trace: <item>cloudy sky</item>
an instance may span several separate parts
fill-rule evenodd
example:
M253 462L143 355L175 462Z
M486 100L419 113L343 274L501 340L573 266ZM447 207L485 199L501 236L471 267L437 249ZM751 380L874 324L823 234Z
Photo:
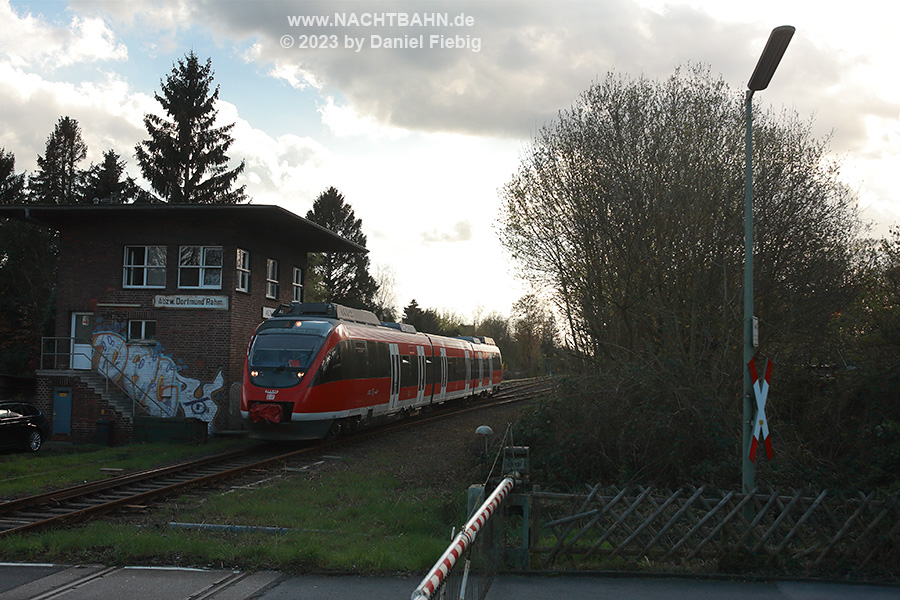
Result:
M894 179L900 170L900 79L896 76L900 47L896 27L899 9L881 1L783 0L750 2L637 0L326 1L236 0L0 0L0 146L15 154L17 171L32 171L59 116L77 118L89 149L87 162L99 163L103 152L112 148L127 160L129 173L139 179L133 147L147 137L142 116L161 109L153 97L175 62L191 50L212 62L220 92L219 115L223 123L236 123L231 158L247 160L243 183L255 203L277 204L304 217L318 194L335 185L363 221L374 272L386 269L393 275L399 308L416 299L421 306L455 311L465 317L496 311L505 313L524 292L497 240L498 190L509 180L538 128L570 105L579 93L608 72L662 79L687 62L705 63L741 94L773 27L790 23L798 29L769 88L754 97L760 105L795 110L804 118L814 118L814 136L831 135L831 149L844 160L843 179L858 192L863 213L880 236L900 220L900 193Z

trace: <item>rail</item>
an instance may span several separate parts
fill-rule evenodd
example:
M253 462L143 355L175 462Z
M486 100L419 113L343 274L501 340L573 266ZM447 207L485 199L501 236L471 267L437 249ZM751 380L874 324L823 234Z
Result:
M81 521L126 507L144 504L151 499L183 490L189 487L203 485L238 474L269 468L280 462L297 457L318 453L393 432L397 432L417 424L421 425L441 419L455 417L465 412L489 408L493 403L418 419L411 419L321 442L284 453L276 446L258 446L259 454L277 453L260 459L253 459L256 449L249 451L244 448L212 457L208 457L133 474L128 474L43 493L33 496L0 503L0 538L49 526ZM131 492L126 488L143 483L158 476L177 476L177 482L163 483L150 489L138 487ZM243 464L237 468L211 469L212 463L221 460L227 461L238 458ZM179 473L195 467L200 471L196 477L179 477ZM22 518L21 510L30 514ZM99 498L85 499L98 494ZM478 539L488 539L487 534ZM511 398L503 402L513 402Z
M139 409L143 414L151 414L146 407L148 401L155 402L146 390L132 386L132 390L139 393L138 397L119 382L119 380L125 380L126 374L103 354L99 355L103 369L93 370L94 353L88 354L74 351L75 344L92 344L89 340L83 338L67 337L42 337L41 350L41 369L50 368L45 366L45 357L52 357L53 370L64 368L73 369L73 357L81 357L86 358L92 367L90 371L95 372L104 377L107 394L110 382L132 402L132 416L136 415ZM62 352L58 351L60 342L66 342L68 349ZM47 351L47 342L53 342L53 352ZM60 357L67 357L69 360L63 361L64 367L60 367ZM116 374L115 378L109 377L110 370Z
M82 521L95 516L115 511L124 507L137 505L190 488L213 483L272 465L314 450L310 448L285 452L275 449L274 454L264 446L248 449L242 448L224 453L101 480L0 503L0 537L32 531L50 526Z

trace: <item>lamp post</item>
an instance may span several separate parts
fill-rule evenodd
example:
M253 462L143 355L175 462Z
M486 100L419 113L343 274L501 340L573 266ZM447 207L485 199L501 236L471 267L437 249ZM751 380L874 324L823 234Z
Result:
M773 29L749 81L745 99L746 129L745 147L746 151L744 212L745 216L744 320L743 370L742 475L742 491L749 494L755 487L754 466L749 457L750 441L752 429L754 395L750 372L749 364L754 355L753 278L753 233L752 104L752 97L754 92L766 89L795 31L794 26L781 26Z

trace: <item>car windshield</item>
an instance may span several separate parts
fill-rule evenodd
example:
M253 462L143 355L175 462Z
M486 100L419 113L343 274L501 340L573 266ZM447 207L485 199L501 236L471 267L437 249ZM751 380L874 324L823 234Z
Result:
M249 366L257 368L285 368L307 370L311 364L324 339L323 337L316 335L305 335L298 332L286 332L274 330L269 330L258 335L251 348L249 360Z

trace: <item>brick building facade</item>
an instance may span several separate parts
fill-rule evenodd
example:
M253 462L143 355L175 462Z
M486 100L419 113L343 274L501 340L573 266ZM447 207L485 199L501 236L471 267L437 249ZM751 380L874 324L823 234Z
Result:
M131 441L135 415L172 418L195 417L207 423L210 431L241 428L238 408L243 359L249 338L255 326L280 304L303 299L308 252L365 252L363 248L279 207L260 205L129 205L48 206L4 207L0 215L23 218L56 229L59 239L55 338L44 340L36 403L54 418L53 438L87 443L97 439L98 422L116 444Z

